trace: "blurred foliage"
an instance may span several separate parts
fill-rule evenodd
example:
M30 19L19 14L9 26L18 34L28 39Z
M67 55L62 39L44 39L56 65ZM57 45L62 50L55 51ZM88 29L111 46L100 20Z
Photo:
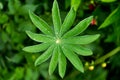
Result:
M45 20L48 24L52 26L51 13L51 9L53 1L54 0L0 0L0 80L59 80L61 79L58 75L57 69L54 74L55 75L49 76L48 73L48 69L49 61L44 63L38 67L34 67L34 64L33 66L35 59L42 53L38 53L32 54L22 51L23 45L27 45L38 44L36 43L30 39L28 37L25 33L26 30L29 30L33 32L38 32L38 31L32 23L28 15L28 10L30 10L34 12L39 16ZM107 67L103 68L102 66L101 68L101 63L97 65L94 65L94 61L102 56L103 56L111 51L115 48L119 46L120 46L120 27L119 20L120 9L119 11L120 1L118 0L61 0L57 0L60 7L61 15L63 21L69 9L72 6L76 6L77 12L77 17L73 25L73 26L81 20L91 15L93 15L95 20L96 20L97 24L91 25L89 27L83 34L89 34L100 33L101 37L95 42L87 46L93 50L94 54L93 56L85 57L79 56L82 60L86 70L84 74L79 72L68 62L67 71L64 79L62 80L119 80L120 68L119 70L120 65L119 60L120 62L120 52L112 56L107 58L105 61L107 63ZM95 68L92 70L88 70L90 69L86 67L90 67L92 64ZM100 30L100 28L104 23L105 25ZM75 3L73 5L72 1Z

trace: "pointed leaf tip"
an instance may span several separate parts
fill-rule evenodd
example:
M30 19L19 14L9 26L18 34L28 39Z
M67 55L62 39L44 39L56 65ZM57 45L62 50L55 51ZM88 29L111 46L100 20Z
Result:
M51 44L43 43L41 44L40 44L29 46L23 48L24 51L34 53L43 51L47 49Z
M91 43L99 38L100 34L96 34L94 35L88 35L80 36L70 37L63 40L64 43L75 44L87 44Z
M29 15L31 20L36 27L42 32L47 35L53 35L53 30L52 29L45 21L35 14L33 12L29 11Z
M41 55L37 58L35 62L35 66L39 65L49 59L51 55L54 48L54 45L51 46Z
M64 20L64 21L61 27L60 34L62 35L69 30L72 26L76 16L76 13L73 8L71 8Z
M72 64L76 69L82 72L84 72L84 68L82 63L78 56L79 55L77 55L71 50L65 47L62 48L64 54Z
M93 18L93 16L89 16L91 17L88 17L79 22L76 26L67 32L63 35L64 38L78 35L83 32L83 31L87 29L87 28L90 24Z
M58 60L58 54L59 56L58 52L58 48L56 46L53 51L52 57L49 65L49 75L52 75L55 70L57 66Z
M60 31L61 24L61 20L59 8L58 4L56 0L54 0L52 10L52 19L53 21L55 34L56 34L57 36Z
M59 63L58 61L59 65L58 63L59 73L60 77L63 78L65 74L66 70L66 67L67 63L65 55L64 56L62 49L61 51L61 47L60 46L58 51L59 55Z

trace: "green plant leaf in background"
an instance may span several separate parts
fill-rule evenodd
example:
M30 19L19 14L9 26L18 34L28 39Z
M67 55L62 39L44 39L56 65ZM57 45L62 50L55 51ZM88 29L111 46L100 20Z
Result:
M81 0L71 0L71 7L73 7L76 12L81 2Z
M115 2L117 0L101 0L101 2L110 3L111 2Z
M120 14L120 6L119 6L110 14L100 26L99 29L104 28L108 26L113 23L119 19L120 19L120 17L118 17Z
M3 9L3 5L0 1L0 10L2 10Z
M91 16L79 22L76 26L71 29L70 29L74 21L75 17L76 14L74 9L72 8L71 8L64 21L62 25L60 15L58 4L56 0L54 0L52 10L52 16L54 27L53 31L52 28L43 20L33 13L34 12L29 11L29 15L34 25L42 32L41 34L37 34L29 31L26 31L27 35L33 40L41 43L37 45L30 46L23 48L24 51L31 52L36 53L34 52L39 52L43 51L43 54L38 57L35 62L35 66L39 65L46 61L47 60L52 56L49 67L49 74L52 75L58 63L59 73L60 77L63 78L65 74L66 70L66 64L67 66L66 58L71 62L76 69L82 72L84 72L84 69L82 63L77 54L87 56L92 54L92 51L82 46L89 43L90 43L94 41L101 35L97 34L95 35L91 35L79 36L79 34L83 32L89 25L90 24L93 17ZM74 50L70 50L71 47L74 47ZM79 45L82 44L81 46Z
M8 21L8 16L5 14L0 14L0 24L2 24Z

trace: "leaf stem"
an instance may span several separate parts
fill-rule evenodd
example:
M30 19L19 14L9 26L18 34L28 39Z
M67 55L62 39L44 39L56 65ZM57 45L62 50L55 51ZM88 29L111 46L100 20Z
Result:
M95 61L95 65L99 64L99 63L103 62L108 58L114 55L118 52L120 51L120 47L118 47L109 52L105 55L96 60Z
M100 63L104 62L104 60L114 55L118 52L120 51L120 47L118 47L114 49L105 55L94 61L96 62L94 64L96 65ZM75 70L75 72L74 70L71 74L67 74L69 75L65 77L64 80L66 80L79 74L80 74L80 72Z

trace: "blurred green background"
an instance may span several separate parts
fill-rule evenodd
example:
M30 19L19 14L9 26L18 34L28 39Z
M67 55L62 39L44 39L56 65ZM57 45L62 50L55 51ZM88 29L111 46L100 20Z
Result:
M49 25L53 26L52 22L51 11L53 0L0 0L0 80L62 80L59 76L57 70L55 70L54 74L51 76L48 75L48 72L49 60L41 65L37 67L34 66L34 62L37 57L43 53L35 53L33 54L24 52L22 49L25 46L32 45L37 43L33 41L26 35L25 30L29 30L33 32L39 32L30 20L28 13L28 10L30 10L45 20ZM64 76L63 80L120 80L119 76L120 72L120 62L119 64L120 58L120 1L118 0L57 0L60 8L61 16L62 20L64 20L64 18L72 5L73 6L75 7L77 11L77 16L73 26L81 20L91 15L95 16L94 17L89 28L82 34L92 34L99 33L102 35L101 36L98 40L91 44L86 46L93 50L94 55L86 57L79 56L82 60L83 63L85 67L85 74L81 73L78 71L68 62L65 78ZM103 59L102 61L97 64L95 64L95 62L100 60ZM107 57L102 57L107 54Z

